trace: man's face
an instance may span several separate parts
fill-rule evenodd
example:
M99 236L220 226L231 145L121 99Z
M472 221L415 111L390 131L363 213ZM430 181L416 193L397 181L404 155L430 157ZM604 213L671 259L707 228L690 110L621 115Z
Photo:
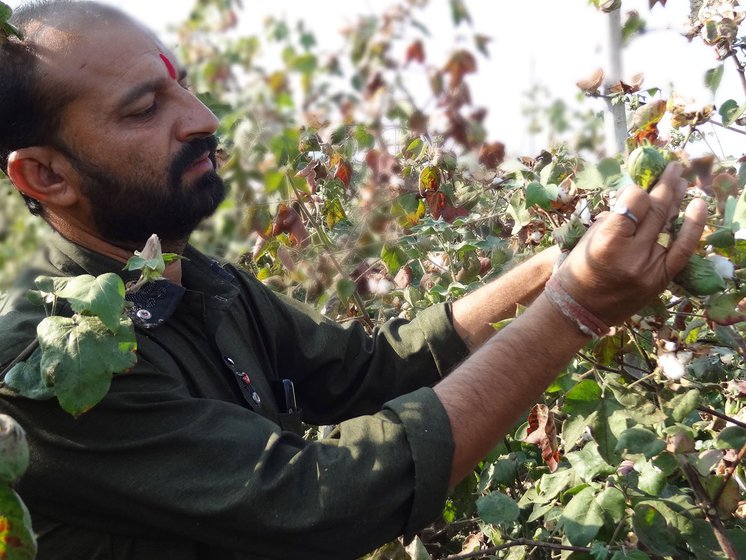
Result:
M213 213L226 194L223 182L215 172L216 118L186 87L185 76L179 72L175 59L149 32L124 19L86 32L64 55L55 54L50 72L55 79L72 81L79 93L62 113L59 150L68 156L76 173L77 186L87 205L87 227L110 243L124 247L139 247L154 232L167 242L185 241L201 219Z

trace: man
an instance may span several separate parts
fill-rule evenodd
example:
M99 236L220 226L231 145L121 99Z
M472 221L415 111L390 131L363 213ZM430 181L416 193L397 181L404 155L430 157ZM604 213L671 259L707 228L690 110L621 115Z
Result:
M6 392L0 399L0 411L14 416L27 430L32 451L31 467L17 488L31 509L42 558L210 559L215 558L354 558L399 535L411 536L439 515L448 489L458 483L507 431L588 338L625 319L665 287L694 249L704 224L705 205L695 200L676 241L667 250L655 241L681 203L684 186L677 166L670 166L651 195L634 186L620 195L618 210L601 218L564 262L543 294L556 254L546 251L497 281L452 305L429 308L411 322L392 321L369 337L358 327L343 328L271 292L231 265L220 266L186 244L193 227L216 208L225 193L214 169L216 119L188 90L174 55L149 31L116 10L92 3L49 1L18 11L15 21L26 37L0 47L0 163L29 205L59 232L22 279L0 313L1 363L9 363L33 338L42 314L22 298L36 274L71 275L116 271L152 232L158 233L166 250L183 253L189 259L169 267L166 282L135 302L139 362L131 372L116 376L105 400L75 421L53 401L31 401ZM282 426L295 417L273 393L285 378L292 381L306 422L339 425L328 439L309 443ZM516 302L535 300L509 327L492 337L490 323L512 314ZM542 352L535 352L527 341L542 341Z

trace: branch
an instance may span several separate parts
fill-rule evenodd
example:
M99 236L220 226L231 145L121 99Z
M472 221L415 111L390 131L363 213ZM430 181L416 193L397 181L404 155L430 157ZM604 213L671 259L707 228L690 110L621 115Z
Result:
M684 473L708 521L712 527L719 545L728 560L739 560L739 557L732 543L728 537L724 526L718 515L715 507L710 500L706 492L699 479L699 476L694 468L689 463L685 462L681 465Z
M339 274L344 277L345 273L333 253L334 248L325 233L307 208L296 186L291 179L289 172L286 172L285 177L287 182L293 190L302 213L311 224L317 232L326 252ZM374 327L373 322L367 314L364 303L356 287L352 295L361 315L360 319L371 331Z
M541 541L534 541L529 539L521 538L505 543L501 545L488 548L479 551L463 554L448 556L442 560L463 560L475 558L482 558L492 555L496 552L516 546L524 546L546 548L556 550L561 550L585 553L590 553L592 549L585 547L566 545Z
M738 58L735 50L732 50L730 54L736 66L737 70L744 92L746 92L746 72L744 66Z
M726 473L723 478L723 482L722 485L714 499L713 502L716 506L719 503L721 498L730 479L733 475L736 469L739 465L746 455L746 443L741 449L738 453L732 465L728 467Z
M746 429L746 423L742 422L724 414L710 408L702 406L704 407L698 407L697 410L706 413L724 420L740 427Z

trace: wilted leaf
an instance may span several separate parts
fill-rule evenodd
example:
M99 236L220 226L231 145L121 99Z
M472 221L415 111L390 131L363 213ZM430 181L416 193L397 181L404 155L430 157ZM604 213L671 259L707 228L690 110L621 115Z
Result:
M41 365L42 376L54 387L61 407L74 416L79 416L99 402L107 394L113 374L125 371L133 367L137 360L135 353L136 345L134 331L130 319L122 320L118 333L114 334L96 317L76 316L72 318L54 316L45 318L37 327L37 334L42 352Z
M604 73L602 69L599 68L592 73L589 77L579 80L576 84L578 88L587 93L592 93L597 92L603 82Z
M738 292L716 294L707 299L705 306L705 315L712 321L720 325L731 325L746 321L746 311L739 304L746 296L746 290L742 290Z
M488 523L499 524L511 523L518 518L520 511L518 505L509 497L499 492L493 492L491 494L478 498L476 502L478 512L481 519Z
M461 84L465 75L476 72L477 68L476 60L470 52L465 50L458 50L452 54L445 66L443 70L450 75L450 88L454 89Z
M406 51L405 58L405 66L412 62L424 63L425 59L425 55L424 46L421 40L418 39L409 45Z
M419 177L419 189L421 194L423 195L428 192L432 191L436 191L440 188L441 182L441 174L440 169L434 166L426 166L421 170Z
M18 495L9 487L5 484L0 483L0 558L7 560L32 560L36 557L37 547L36 540L32 528L30 515L26 507Z
M554 413L548 409L547 405L539 404L535 404L531 410L528 417L528 431L524 441L538 445L541 450L542 458L552 472L557 470L559 463L559 457L558 444L555 424Z

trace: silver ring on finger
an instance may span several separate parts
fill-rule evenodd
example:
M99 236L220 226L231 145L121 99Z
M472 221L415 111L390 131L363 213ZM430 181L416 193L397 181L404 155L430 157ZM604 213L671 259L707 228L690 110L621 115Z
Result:
M626 205L622 204L616 204L612 210L615 213L627 218L634 223L635 226L637 226L639 222L638 218Z

